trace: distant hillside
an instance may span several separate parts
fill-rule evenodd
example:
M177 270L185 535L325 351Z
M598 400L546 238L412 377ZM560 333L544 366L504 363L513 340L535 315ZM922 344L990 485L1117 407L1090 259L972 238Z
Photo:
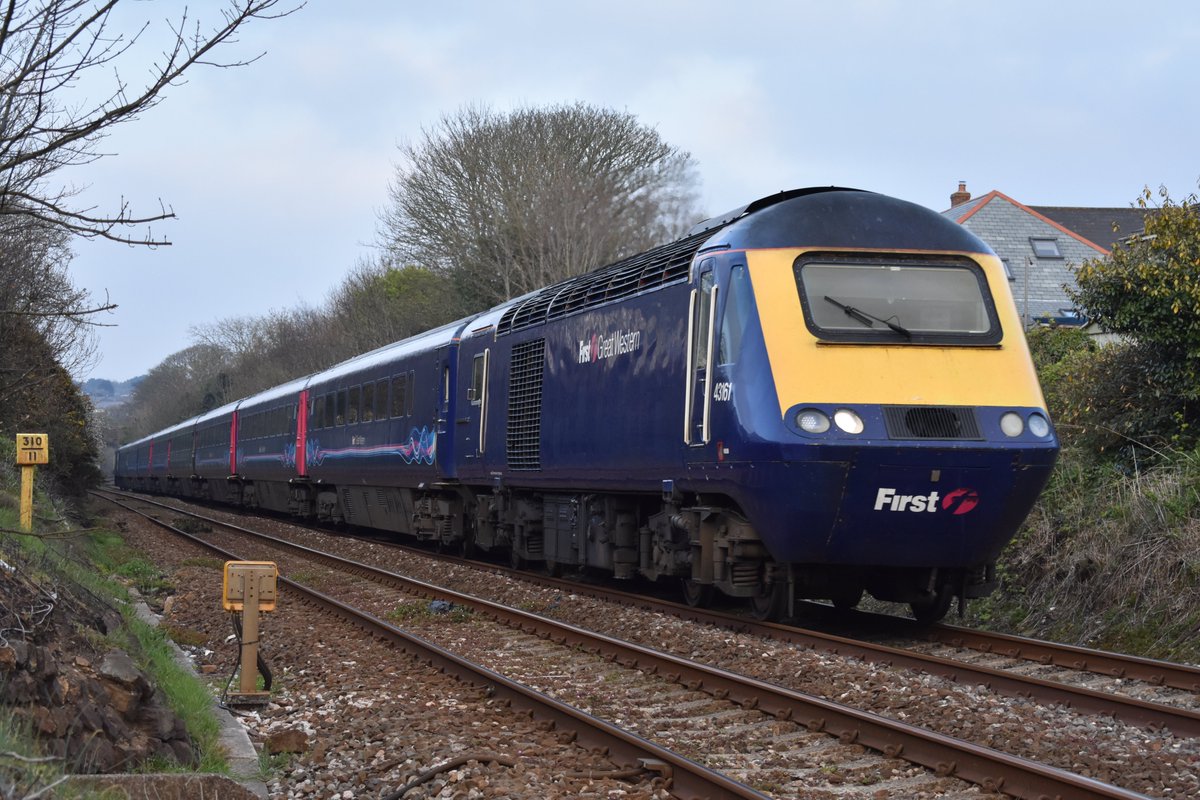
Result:
M134 390L146 376L142 375L120 382L97 378L90 379L81 384L82 391L90 397L94 405L98 408L104 408L122 404L130 399Z

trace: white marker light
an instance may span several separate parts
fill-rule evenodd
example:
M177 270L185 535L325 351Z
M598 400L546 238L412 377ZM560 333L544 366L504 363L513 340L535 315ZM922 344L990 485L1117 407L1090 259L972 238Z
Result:
M865 427L865 424L859 415L851 409L842 408L837 410L834 415L834 421L838 428L847 433L856 435L862 433Z
M1020 435L1024 430L1024 423L1020 415L1015 412L1006 412L1000 419L1000 427L1004 434L1010 437L1015 437Z
M796 421L797 425L803 430L808 433L818 434L826 432L830 427L830 420L825 414L816 409L804 409L797 414Z

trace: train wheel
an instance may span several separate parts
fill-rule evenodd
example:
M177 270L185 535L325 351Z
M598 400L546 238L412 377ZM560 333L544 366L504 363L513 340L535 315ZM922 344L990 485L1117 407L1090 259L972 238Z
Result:
M544 568L547 575L556 578L561 577L563 573L563 567L560 563L550 559L546 559L544 563Z
M468 559L473 558L476 554L476 549L474 539L468 536L462 539L459 545L459 555L463 558Z
M947 614L954 597L952 590L948 587L941 587L932 597L925 600L910 603L910 608L916 621L923 624L932 624L941 621Z
M510 565L513 570L523 570L527 568L527 562L514 545L510 550Z
M699 583L690 579L682 579L681 584L682 592L685 603L690 607L707 608L711 603L713 595L713 586L710 584Z
M761 592L751 596L751 614L756 619L764 621L779 621L787 610L788 590L788 584L784 582L775 582L769 587L764 588Z

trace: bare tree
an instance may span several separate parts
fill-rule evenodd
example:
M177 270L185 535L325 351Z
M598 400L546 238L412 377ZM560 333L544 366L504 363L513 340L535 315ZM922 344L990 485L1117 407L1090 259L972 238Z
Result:
M94 339L87 317L101 308L89 302L87 293L74 287L67 272L70 257L69 234L57 227L35 220L16 220L0 216L0 340L7 342L15 341L15 328L20 327L41 336L47 346L36 351L44 357L49 356L69 370L83 368L90 362L94 349ZM18 352L10 345L0 352L0 394L14 381L24 380L25 376L14 373L45 366L32 360L29 353Z
M217 49L236 41L236 35L249 21L282 17L291 11L276 11L279 0L232 0L221 12L221 21L206 30L185 11L175 22L168 22L163 48L144 83L130 85L118 72L138 39L154 30L148 22L131 35L110 30L111 18L119 0L9 0L0 7L0 216L12 215L36 219L86 238L100 237L130 244L161 245L170 243L151 234L150 224L174 217L174 212L162 205L154 212L137 215L126 201L108 212L76 207L71 202L76 190L52 184L52 177L63 168L88 163L102 156L97 145L111 128L131 120L160 102L167 87L179 82L196 65L229 67L247 64L259 57L214 61ZM111 69L110 88L98 99L80 101L75 96L85 78L92 83Z
M390 204L381 215L380 243L396 262L416 264L452 275L471 306L486 305L527 292L678 236L696 219L695 163L689 154L666 144L655 130L642 124L631 114L579 104L498 114L476 106L445 117L417 143L402 147L403 159L389 190Z

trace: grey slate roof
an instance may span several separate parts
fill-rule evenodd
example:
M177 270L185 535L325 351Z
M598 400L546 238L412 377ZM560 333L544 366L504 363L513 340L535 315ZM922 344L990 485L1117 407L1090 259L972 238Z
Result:
M1135 208L1109 208L1028 206L1033 210L1053 220L1059 224L1109 251L1113 244L1123 238L1141 232L1145 226L1145 216L1154 211ZM1118 225L1118 230L1114 233L1113 224Z
M974 198L966 202L947 210L940 212L942 216L956 222L964 216L974 211L979 204L991 198L991 194L986 194Z

